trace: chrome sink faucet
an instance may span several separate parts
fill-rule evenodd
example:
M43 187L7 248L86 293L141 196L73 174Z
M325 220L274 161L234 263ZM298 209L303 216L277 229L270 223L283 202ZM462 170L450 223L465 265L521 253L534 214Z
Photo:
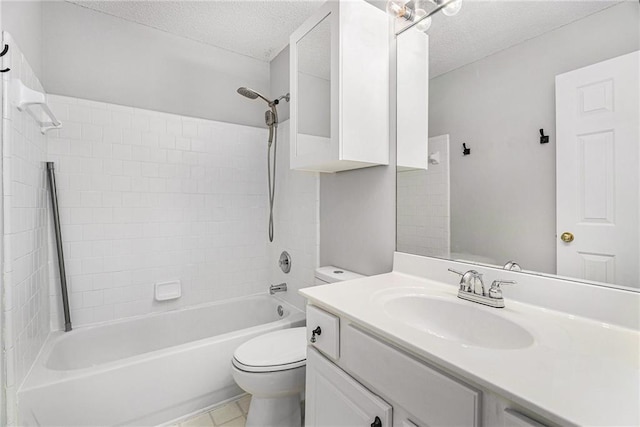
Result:
M470 270L464 273L449 268L448 270L461 276L458 294L459 298L497 308L503 308L505 305L500 285L505 284L516 284L516 281L504 280L494 280L488 292L485 289L481 274L474 270Z
M460 291L464 291L481 295L484 295L485 292L484 283L482 279L483 275L474 270L470 270L464 273L462 273L452 269L448 269L449 271L457 274L461 276L460 283Z

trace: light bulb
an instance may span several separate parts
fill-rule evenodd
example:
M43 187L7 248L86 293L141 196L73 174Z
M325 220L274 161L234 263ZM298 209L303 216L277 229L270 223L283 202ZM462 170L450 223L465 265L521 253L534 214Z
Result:
M416 23L415 28L419 31L425 32L430 28L432 20L431 17L426 17L428 18L424 19L417 24ZM418 21L421 18L428 14L427 13L424 9L416 9L415 14L414 22Z
M462 0L454 0L454 1L450 3L442 9L442 12L447 16L453 16L457 14L460 10L462 5Z
M386 7L387 13L397 18L403 18L407 19L407 20L411 18L411 9L407 8L406 5L410 0L389 0Z

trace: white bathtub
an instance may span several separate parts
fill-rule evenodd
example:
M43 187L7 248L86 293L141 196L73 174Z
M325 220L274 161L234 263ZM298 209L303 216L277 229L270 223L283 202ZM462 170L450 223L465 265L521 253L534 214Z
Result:
M236 347L251 338L273 330L304 325L304 312L267 294L224 301L198 307L152 315L90 327L80 328L69 333L57 332L51 334L27 379L18 393L21 426L159 425L208 407L241 394L231 375L231 358ZM283 306L283 316L278 315L278 306Z

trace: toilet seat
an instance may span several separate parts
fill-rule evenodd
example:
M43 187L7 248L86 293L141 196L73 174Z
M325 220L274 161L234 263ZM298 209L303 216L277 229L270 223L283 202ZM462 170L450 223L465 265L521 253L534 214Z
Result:
M288 370L305 366L306 362L306 327L299 327L280 330L268 333L250 340L238 347L235 352L232 363L238 369L247 372L275 372Z

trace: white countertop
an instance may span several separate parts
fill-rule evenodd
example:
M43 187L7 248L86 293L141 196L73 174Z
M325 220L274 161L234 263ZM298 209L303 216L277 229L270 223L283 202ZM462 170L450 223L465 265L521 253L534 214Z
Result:
M428 361L435 363L457 375L532 410L551 421L561 424L614 426L640 426L640 333L637 331L510 300L505 296L506 308L498 309L460 300L457 296L457 287L397 272L367 278L302 289L300 293L312 303L347 318L383 338ZM521 326L533 335L534 343L527 348L506 350L466 346L419 330L389 316L380 301L380 294L395 291L451 298L507 318Z

